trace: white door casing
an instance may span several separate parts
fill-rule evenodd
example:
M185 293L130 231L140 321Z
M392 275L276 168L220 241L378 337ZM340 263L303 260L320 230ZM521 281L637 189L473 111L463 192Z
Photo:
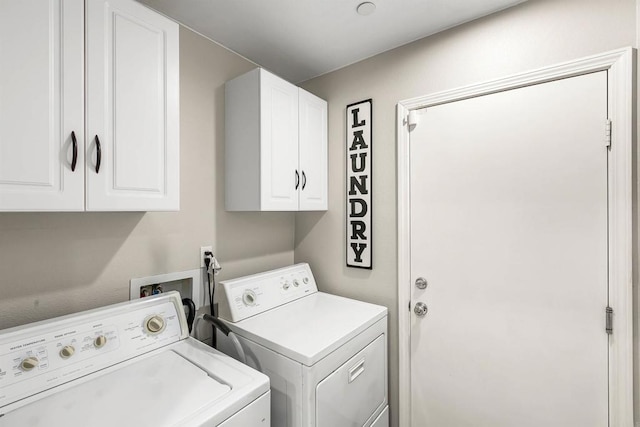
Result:
M95 211L114 210L179 210L179 113L178 96L179 86L178 27L174 22L135 2L126 0L88 1L86 14L87 96L87 144L86 209ZM100 169L96 172L99 140L101 154Z
M632 68L634 53L631 49L624 49L572 62L477 85L404 101L398 105L398 190L399 246L398 250L399 280L399 300L400 372L400 425L409 425L410 403L410 326L412 316L408 310L414 278L410 274L410 260L409 171L409 131L405 121L409 111L453 101L601 70L608 70L609 117L615 125L608 162L609 232L609 304L614 310L614 332L609 341L609 424L613 427L631 427L633 422L632 325L631 200L632 88Z
M0 44L0 177L0 211L80 211L84 209L84 95L83 76L84 46L84 0L53 0L46 2L30 0L26 1L5 1L0 4L0 40L17 42ZM72 131L76 139L77 153L74 172L72 171L73 153Z

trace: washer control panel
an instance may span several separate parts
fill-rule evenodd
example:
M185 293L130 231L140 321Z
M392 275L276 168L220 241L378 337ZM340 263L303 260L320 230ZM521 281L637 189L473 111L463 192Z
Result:
M179 293L168 293L159 296L142 299L10 329L0 331L0 414L12 403L51 388L116 364L136 356L186 338L189 334Z
M287 303L296 299L301 298L318 291L313 275L308 264L303 263L292 266L240 278L220 282L216 290L216 299L219 317L232 322L236 322Z

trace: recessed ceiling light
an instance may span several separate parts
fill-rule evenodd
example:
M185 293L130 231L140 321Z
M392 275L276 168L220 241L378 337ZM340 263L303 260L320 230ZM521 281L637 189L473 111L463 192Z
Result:
M363 2L357 6L357 13L363 16L371 15L375 10L376 8L375 4L371 2Z

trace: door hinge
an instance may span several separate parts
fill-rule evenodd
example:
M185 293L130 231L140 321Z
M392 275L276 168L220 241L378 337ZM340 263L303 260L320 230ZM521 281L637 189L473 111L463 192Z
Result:
M613 309L607 305L606 310L606 333L608 334L612 334L613 332Z
M418 122L417 110L410 110L408 114L405 119L405 123L408 127L410 131L414 129Z
M611 120L607 119L605 123L605 146L610 149L611 148L612 140L612 124Z

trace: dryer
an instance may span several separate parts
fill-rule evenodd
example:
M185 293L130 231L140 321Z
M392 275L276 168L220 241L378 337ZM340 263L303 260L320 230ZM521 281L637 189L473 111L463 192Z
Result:
M272 425L280 427L340 427L345 426L388 427L387 340L387 308L318 291L314 277L308 264L303 263L288 267L221 282L217 286L218 315L238 337L246 355L246 363L269 376L271 387L271 407ZM239 357L227 338L219 333L218 348L229 355Z
M178 293L173 292L0 331L0 427L35 426L101 427L126 426L154 427L171 426L268 427L270 423L269 412L270 386L266 376L209 347L189 336L181 299Z

